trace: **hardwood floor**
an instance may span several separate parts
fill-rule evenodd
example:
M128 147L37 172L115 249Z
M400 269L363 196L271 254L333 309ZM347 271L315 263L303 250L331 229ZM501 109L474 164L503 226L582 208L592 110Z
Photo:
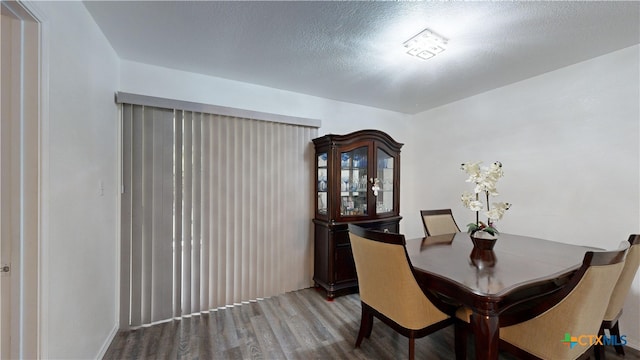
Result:
M326 301L323 294L312 288L288 293L278 296L200 315L125 332L119 332L102 359L312 359L392 359L407 358L409 341L376 319L370 339L365 339L359 349L354 348L360 320L360 302L357 294L338 297L333 302ZM454 359L453 328L449 327L429 336L416 340L416 359ZM625 359L640 359L638 352L627 347ZM607 359L618 359L612 347L607 346ZM506 354L499 356L505 360L514 359ZM469 353L474 353L471 347Z

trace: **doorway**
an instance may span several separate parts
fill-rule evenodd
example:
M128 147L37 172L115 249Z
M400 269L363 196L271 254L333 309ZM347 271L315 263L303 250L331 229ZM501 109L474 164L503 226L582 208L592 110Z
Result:
M38 304L39 248L40 221L39 217L40 182L39 160L40 148L39 45L39 23L16 1L2 1L0 24L1 44L0 57L1 61L0 82L0 229L0 358L37 358L39 353L38 326L39 309Z

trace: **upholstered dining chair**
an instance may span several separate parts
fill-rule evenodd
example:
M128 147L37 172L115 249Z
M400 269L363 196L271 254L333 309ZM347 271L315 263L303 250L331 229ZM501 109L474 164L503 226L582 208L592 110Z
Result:
M626 253L629 247L629 242L623 242L617 251L590 251L585 254L582 265L565 286L532 309L525 312L528 318L517 324L500 328L500 348L514 354L519 358L544 359L573 359L589 357L589 347L578 345L571 345L571 336L597 333L606 310L615 284L611 279L617 279L622 271Z
M409 359L413 359L415 352L415 339L428 335L453 323L453 318L446 314L454 312L455 308L449 309L443 308L444 312L434 305L421 289L414 277L411 264L406 251L404 235L371 230L350 224L348 228L358 281L362 310L360 327L355 345L356 349L360 346L364 337L369 338L372 332L374 316L404 336L409 337Z
M421 210L420 212L426 236L434 236L459 232L461 232L453 217L451 209L439 209L437 210Z
M624 303L629 291L636 273L640 265L640 235L636 234L629 235L628 241L630 245L622 272L614 287L609 303L602 322L599 334L604 335L605 330L608 330L610 335L616 336L616 339L620 339L620 332L618 322L621 315ZM624 347L621 345L613 345L617 353L624 356ZM604 357L604 352L600 345L596 345L599 356Z

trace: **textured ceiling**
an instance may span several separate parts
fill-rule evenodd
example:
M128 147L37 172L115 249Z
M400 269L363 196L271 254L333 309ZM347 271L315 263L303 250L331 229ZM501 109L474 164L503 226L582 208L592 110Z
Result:
M353 103L412 114L626 47L640 43L640 2L496 2L276 2L142 1L86 1L85 5L118 54L123 59L194 72ZM449 48L442 54L428 61L418 60L402 53L402 43L425 28L429 28L449 39Z

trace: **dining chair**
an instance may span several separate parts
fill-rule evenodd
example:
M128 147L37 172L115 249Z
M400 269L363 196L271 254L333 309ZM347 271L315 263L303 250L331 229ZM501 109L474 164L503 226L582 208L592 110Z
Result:
M514 354L519 358L530 359L572 359L588 357L591 346L586 347L581 344L571 344L571 336L578 336L588 334L597 334L616 282L610 279L618 279L623 268L626 253L629 248L629 243L625 241L616 251L589 251L585 254L582 265L564 287L539 303L533 308L523 312L527 318L522 318L523 322L500 328L500 348Z
M434 236L459 232L461 232L455 221L451 209L439 209L437 210L421 210L420 212L426 236Z
M406 251L404 235L367 229L351 224L348 229L358 281L362 312L360 327L355 345L358 349L364 337L369 338L372 332L374 316L402 335L409 338L409 359L413 359L415 354L415 339L428 335L453 323L453 319L450 315L456 308L437 307L423 291L415 279L412 266Z
M624 266L619 278L616 283L601 325L599 335L604 335L607 329L610 336L615 336L619 341L620 337L620 332L618 322L623 310L623 306L631 286L636 273L640 265L640 235L636 234L631 234L628 240L630 247L627 254ZM618 354L624 356L624 346L617 344L613 346ZM604 350L601 345L597 345L597 351L602 358L604 358Z

